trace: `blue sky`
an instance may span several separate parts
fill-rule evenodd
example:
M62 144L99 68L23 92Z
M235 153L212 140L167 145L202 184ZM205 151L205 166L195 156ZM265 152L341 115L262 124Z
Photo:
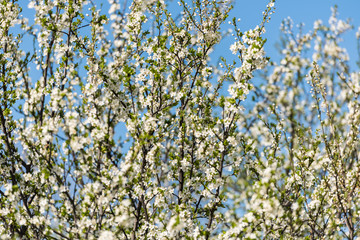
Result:
M267 31L265 36L268 40L267 44L265 47L268 54L273 60L276 59L277 52L275 49L275 43L279 41L280 32L279 28L283 19L287 18L288 16L292 18L294 22L294 26L300 23L305 23L305 30L310 30L313 26L313 22L318 19L321 19L326 24L331 14L331 9L334 5L338 5L338 18L344 20L351 17L351 24L355 26L354 30L346 35L343 46L347 48L349 53L351 62L358 60L356 49L355 33L360 24L360 0L280 0L276 0L275 6L276 8L271 20L266 26ZM260 21L262 16L261 14L268 2L267 0L235 0L234 9L231 13L242 19L239 25L244 31L257 25Z
M282 20L288 17L292 18L294 22L294 26L299 23L305 23L305 30L310 30L312 27L315 20L320 19L326 23L331 13L331 7L338 5L339 18L344 20L348 18L352 19L351 23L356 27L352 32L348 33L343 45L349 50L350 58L352 62L357 60L358 56L356 50L355 31L360 25L360 0L276 0L275 4L276 8L271 20L266 26L267 31L265 35L268 41L265 47L268 54L273 60L277 59L278 54L275 49L275 45L279 40L280 34L280 30L279 30ZM262 16L262 12L265 8L269 0L234 0L234 9L231 11L229 19L230 20L234 17L241 18L239 25L242 31L244 31L253 28L261 22ZM22 14L30 19L30 22L33 22L31 18L34 12L31 10L27 9L27 1L20 1L19 3L24 9ZM106 0L92 1L100 7L100 4L103 3L102 13L107 15L109 6ZM233 38L228 38L221 47L227 47L232 42ZM221 48L221 53L225 57L231 57L230 51L224 51ZM178 0L172 0L167 2L174 6ZM219 55L215 51L215 56Z

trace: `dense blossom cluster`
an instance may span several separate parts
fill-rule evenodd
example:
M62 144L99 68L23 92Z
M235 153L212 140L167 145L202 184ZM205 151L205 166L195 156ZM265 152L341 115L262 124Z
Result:
M351 70L347 50L341 47L342 35L353 27L347 22L338 19L335 7L327 25L317 20L312 31L305 33L301 27L298 33L293 29L291 19L284 20L282 27L284 34L282 53L282 58L279 63L274 63L265 79L255 90L254 107L241 117L241 129L246 129L244 137L252 142L243 171L243 177L235 177L228 195L233 203L233 210L227 213L232 221L232 227L222 235L227 239L236 239L240 238L251 239L355 239L360 236L359 227L360 222L359 169L360 146L358 141L360 124L359 99L359 73Z
M255 28L244 32L237 27L236 18L232 22L235 40L228 49L237 59L230 62L223 59L215 66L209 56L224 35L224 26L232 7L228 0L179 1L178 6L169 8L166 2L157 0L109 1L109 11L105 15L89 0L33 0L25 7L21 2L5 0L0 2L0 126L0 239L291 239L354 239L359 236L360 207L359 184L359 140L360 114L359 110L360 74L350 69L348 53L341 46L341 36L352 28L349 23L338 19L335 8L328 24L317 21L309 34L296 34L290 19L284 21L282 28L284 32L282 60L270 66L262 84L253 83L254 72L270 65L264 51L265 40L262 35L274 9L274 0L270 0L263 13L263 18ZM27 7L35 12L30 22L21 15L21 9ZM169 9L180 9L179 14L173 17ZM252 95L253 103L247 97Z

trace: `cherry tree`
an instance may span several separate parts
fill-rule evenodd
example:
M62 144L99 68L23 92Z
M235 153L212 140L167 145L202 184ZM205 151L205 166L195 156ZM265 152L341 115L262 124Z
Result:
M232 220L232 228L224 233L227 239L338 239L355 239L360 236L359 227L360 223L359 168L360 149L359 140L360 115L359 106L360 81L358 69L352 71L347 50L341 47L342 35L353 28L348 21L338 20L335 6L327 25L319 20L314 23L313 30L304 33L303 26L295 30L291 19L285 19L281 27L283 34L282 41L281 60L264 73L263 82L257 85L254 91L254 107L240 117L241 129L246 129L244 135L251 143L242 171L242 177L236 177L231 184L231 189L226 192L236 205L228 214ZM360 48L360 27L356 36Z
M235 19L228 19L232 6L228 0L179 1L176 7L162 1L135 0L130 2L109 0L110 9L105 14L91 1L33 0L27 5L20 1L3 0L0 4L1 13L0 84L0 164L0 229L1 239L292 239L337 239L342 238L355 239L359 234L359 144L358 140L360 120L359 106L360 74L351 70L346 49L341 47L342 34L351 29L350 23L337 19L335 8L328 24L317 21L312 31L305 34L292 28L291 20L283 21L282 58L279 63L270 62L264 51L266 25L274 9L274 0L269 0L257 27L244 31L240 30ZM235 39L228 48L236 60L221 58L217 63L209 55L232 30ZM36 13L29 20L22 16L22 9L29 7ZM263 83L254 84L254 72L259 73Z

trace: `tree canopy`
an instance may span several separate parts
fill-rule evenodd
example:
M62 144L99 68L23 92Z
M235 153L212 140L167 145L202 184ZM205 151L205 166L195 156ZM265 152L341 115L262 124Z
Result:
M232 6L229 0L180 0L176 7L162 0L109 0L110 8L107 15L90 0L31 0L25 6L23 1L1 0L0 8L0 239L291 239L355 239L360 236L360 144L359 139L360 113L359 108L360 78L359 65L350 64L348 53L341 43L343 35L354 27L347 21L338 19L335 6L327 23L315 21L313 29L307 32L301 28L294 28L291 19L285 19L281 27L280 60L275 62L264 52L266 25L274 12L276 0L269 0L257 27L244 31L239 29L236 19L228 19ZM235 58L230 60L225 53L218 61L210 58L212 52L228 34L233 34L233 43L220 51L230 51ZM22 16L22 10L28 7L34 10L34 16ZM355 36L360 46L360 27Z

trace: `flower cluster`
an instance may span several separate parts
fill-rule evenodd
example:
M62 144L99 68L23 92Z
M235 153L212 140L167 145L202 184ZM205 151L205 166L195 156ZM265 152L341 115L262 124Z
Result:
M336 239L344 238L355 239L359 234L359 138L360 114L359 108L360 74L350 69L349 56L341 43L343 34L351 29L349 22L337 19L336 7L327 25L317 21L312 32L297 35L289 19L283 22L284 37L282 59L266 69L269 73L259 85L252 81L256 71L266 68L269 62L264 50L265 27L274 11L274 0L269 0L258 26L242 33L236 24L236 18L232 22L235 40L228 48L237 58L231 63L222 57L220 64L214 65L210 57L225 35L224 26L232 8L230 0L179 1L177 7L160 0L109 1L109 10L104 13L93 1L31 0L26 7L19 1L4 0L0 4L0 165L0 239L7 239L285 239L289 238ZM21 15L21 9L29 7L34 14L30 22ZM181 13L173 17L172 11ZM248 101L251 95L255 102Z
M301 28L298 33L293 28L291 19L285 19L282 28L284 34L282 51L282 58L269 69L270 74L265 77L261 87L255 89L254 108L244 113L242 117L242 128L247 129L243 137L252 141L251 148L254 153L248 156L244 165L243 176L233 179L232 190L228 195L236 210L226 213L232 227L221 236L225 239L308 239L354 239L359 236L359 178L359 109L358 72L351 70L348 54L341 44L343 34L352 28L347 22L338 19L335 7L327 25L318 20L314 25L314 29L306 34Z

